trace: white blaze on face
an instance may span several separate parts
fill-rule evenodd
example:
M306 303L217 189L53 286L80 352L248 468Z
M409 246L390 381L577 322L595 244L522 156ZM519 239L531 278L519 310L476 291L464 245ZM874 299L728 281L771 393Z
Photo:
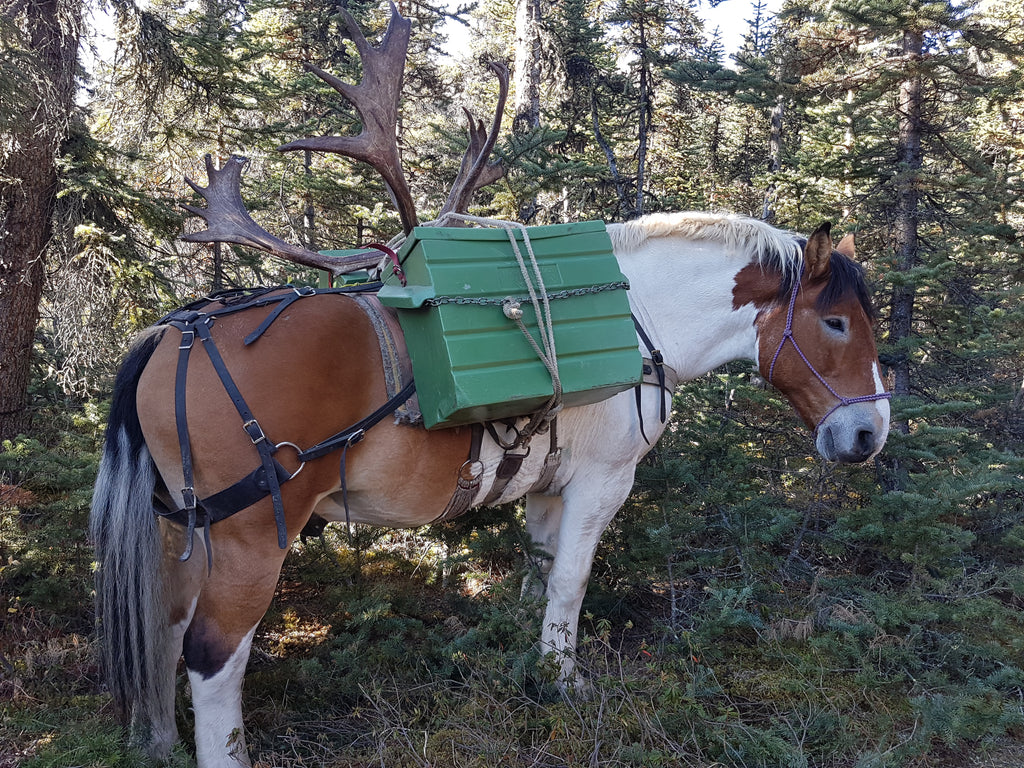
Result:
M888 397L875 401L886 427L886 433L888 432L888 428L890 416L890 405ZM872 366L872 373L876 388L876 394L885 394L885 389L880 374L878 363L876 361Z

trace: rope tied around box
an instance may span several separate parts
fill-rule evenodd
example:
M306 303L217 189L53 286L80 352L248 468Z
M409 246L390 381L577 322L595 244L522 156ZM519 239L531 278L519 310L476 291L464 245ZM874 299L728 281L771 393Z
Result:
M562 408L562 386L559 374L550 299L577 294L566 291L555 294L548 293L531 243L527 226L521 223L450 212L433 221L426 222L420 226L440 227L456 223L468 223L501 229L507 233L512 250L527 289L528 297L508 297L499 300L450 297L438 297L427 302L431 304L456 303L492 304L501 306L504 315L516 324L549 374L552 384L552 397L532 415L528 424L518 432L515 448L524 448L534 435L545 431ZM540 339L539 344L523 321L522 303L527 300L533 305ZM623 284L617 283L584 289L583 294L620 288ZM406 237L401 234L389 243L389 247L397 250ZM523 255L515 232L521 233L527 256Z

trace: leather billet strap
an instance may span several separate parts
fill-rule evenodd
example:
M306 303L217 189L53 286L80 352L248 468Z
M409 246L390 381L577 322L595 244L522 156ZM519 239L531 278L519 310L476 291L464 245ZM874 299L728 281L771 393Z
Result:
M488 506L500 499L509 483L517 474L530 451L529 444L521 445L518 437L511 444L501 439L492 423L488 422L484 426L496 444L505 449L505 453L499 463L490 489L483 503ZM545 490L549 487L560 464L562 451L558 445L557 418L552 418L548 425L549 445L540 476L536 482L528 489L527 493L537 493Z
M651 444L645 433L642 406L642 385L647 384L655 384L659 387L660 407L660 420L663 425L667 421L666 392L671 400L677 378L675 371L665 364L660 350L656 348L652 340L634 313L630 313L638 335L648 350L649 357L643 358L642 381L634 389L641 434L647 445ZM671 373L672 386L667 384L666 369ZM653 373L654 381L650 378Z
M415 380L410 380L397 394L392 397L383 405L372 413L355 424L333 435L308 449L298 452L298 459L303 462L312 461L336 450L349 447L362 440L366 431L380 422L387 416L393 413L415 393Z

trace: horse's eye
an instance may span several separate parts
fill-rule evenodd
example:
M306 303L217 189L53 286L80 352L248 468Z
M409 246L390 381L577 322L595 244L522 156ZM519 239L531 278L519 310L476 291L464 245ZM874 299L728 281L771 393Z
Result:
M835 317L830 317L823 320L829 329L842 333L845 333L846 329L845 321L841 318Z

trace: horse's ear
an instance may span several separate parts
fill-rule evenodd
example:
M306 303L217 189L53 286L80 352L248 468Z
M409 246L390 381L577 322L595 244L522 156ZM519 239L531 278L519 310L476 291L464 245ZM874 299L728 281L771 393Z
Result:
M833 244L830 233L832 224L826 221L818 227L809 237L804 250L804 259L808 278L815 279L822 278L828 274L830 267L830 259L833 248Z
M852 260L856 260L855 251L854 233L849 233L843 237L835 248L835 250Z

